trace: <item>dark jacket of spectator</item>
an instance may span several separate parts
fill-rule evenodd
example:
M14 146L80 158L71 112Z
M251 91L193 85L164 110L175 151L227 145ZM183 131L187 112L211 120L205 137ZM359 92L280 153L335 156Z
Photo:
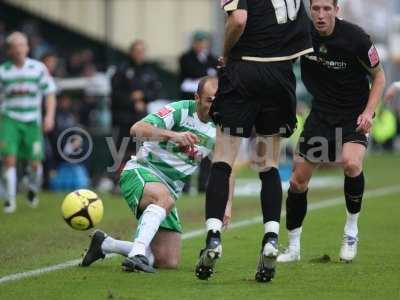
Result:
M158 78L158 76L151 64L146 63L138 65L133 62L131 62L118 69L112 79L112 102L111 107L114 127L120 124L132 124L137 121L143 111L145 112L143 105L154 100L158 97L161 88L161 84Z
M193 99L195 91L197 90L198 81L203 77L209 75L216 75L216 67L218 63L217 58L210 53L210 46L208 33L203 32L196 32L193 37L193 41L191 49L184 53L179 59L180 73L180 81L181 99Z

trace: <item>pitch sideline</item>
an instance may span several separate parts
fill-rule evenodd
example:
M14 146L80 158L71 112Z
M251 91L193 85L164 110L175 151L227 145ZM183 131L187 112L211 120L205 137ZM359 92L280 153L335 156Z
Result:
M21 272L0 277L0 284L37 276L54 271L65 269L70 267L77 266L81 261L81 259L77 259L50 266L29 271ZM336 197L308 204L308 211L312 211L334 206L344 203L343 197ZM388 187L380 188L368 191L364 194L364 199L378 197L392 194L400 192L400 186L390 186ZM261 216L248 219L231 223L229 229L241 228L263 222ZM182 234L182 240L189 240L205 234L205 229L199 229ZM117 256L116 254L107 255L107 258ZM285 212L282 212L282 217L285 217Z

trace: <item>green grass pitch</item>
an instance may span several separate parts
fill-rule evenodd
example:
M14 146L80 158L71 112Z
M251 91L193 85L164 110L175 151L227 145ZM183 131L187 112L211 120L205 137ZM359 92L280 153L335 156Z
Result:
M208 281L198 281L193 272L198 253L204 242L203 235L183 241L182 261L179 270L161 270L154 274L123 273L120 266L122 257L110 258L84 269L75 266L32 277L0 283L0 299L203 299L400 299L400 182L399 177L400 155L374 155L367 159L365 167L367 196L364 202L359 224L360 230L359 255L353 263L345 264L337 261L345 217L344 201L331 207L323 207L310 211L305 221L302 242L302 261L297 263L278 265L276 277L271 283L261 284L254 281L255 270L262 236L262 224L256 224L230 229L223 234L223 258L217 263L215 276ZM40 206L36 211L28 208L21 196L18 200L18 211L13 215L5 215L0 212L0 279L7 275L34 270L79 258L89 241L88 232L77 232L68 227L61 217L60 207L64 194L43 193ZM134 230L136 222L132 217L125 203L118 197L101 194L105 207L105 216L99 227L115 237L129 239ZM180 198L178 205L186 233L203 227L204 196ZM234 201L233 222L254 218L260 215L259 197L236 197ZM330 199L343 197L342 187L329 187L311 190L309 194L310 203L323 203ZM341 170L319 170L317 176L341 176ZM286 246L286 235L283 218L281 229L280 248ZM245 170L240 176L256 176ZM330 259L321 259L325 254Z

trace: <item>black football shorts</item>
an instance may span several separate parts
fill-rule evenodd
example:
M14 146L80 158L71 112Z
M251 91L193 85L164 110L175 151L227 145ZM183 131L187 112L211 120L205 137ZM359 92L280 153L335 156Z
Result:
M215 124L219 125L225 133L235 136L246 137L250 137L254 127L257 134L264 135L274 135L279 134L283 137L290 137L296 127L297 122L296 117L296 99L295 92L296 80L292 68L292 62L288 61L268 63L243 61L232 61L218 71L219 82L216 97L210 109L210 115Z
M306 120L303 131L299 139L298 148L297 152L302 157L310 162L319 163L337 162L340 158L343 144L351 142L361 144L367 148L368 144L368 135L356 131L357 125L357 117L344 117L339 115L335 115L312 110Z

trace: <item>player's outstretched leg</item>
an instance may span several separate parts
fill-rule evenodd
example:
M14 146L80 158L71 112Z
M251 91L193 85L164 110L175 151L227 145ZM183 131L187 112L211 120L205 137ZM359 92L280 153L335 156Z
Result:
M207 235L206 247L200 251L199 259L196 265L195 269L195 273L198 278L202 280L205 280L212 276L214 271L214 267L216 262L222 255L222 248L220 236L220 231L214 231L210 230Z
M91 237L91 241L88 248L84 254L82 261L80 265L80 266L84 267L88 267L89 266L94 262L100 259L104 259L105 258L105 254L102 249L102 245L107 236L104 232L100 230L96 230L92 235Z

